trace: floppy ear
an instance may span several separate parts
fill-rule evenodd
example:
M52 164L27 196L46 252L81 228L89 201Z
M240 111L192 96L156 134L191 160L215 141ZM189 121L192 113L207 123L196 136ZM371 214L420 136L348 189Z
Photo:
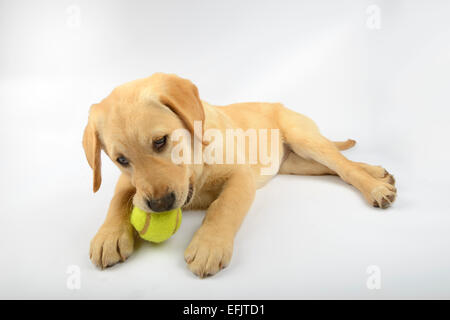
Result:
M202 125L202 132L204 128L205 115L202 103L199 97L199 93L197 87L189 80L170 74L157 73L152 76L157 89L160 94L160 101L178 115L180 119L184 122L191 134L195 134L194 129L194 121L201 121ZM202 137L197 134L197 138L202 142Z
M93 188L94 194L100 188L101 182L101 143L99 138L93 113L91 106L91 111L88 123L84 131L83 138L83 146L87 160L89 164L93 171Z

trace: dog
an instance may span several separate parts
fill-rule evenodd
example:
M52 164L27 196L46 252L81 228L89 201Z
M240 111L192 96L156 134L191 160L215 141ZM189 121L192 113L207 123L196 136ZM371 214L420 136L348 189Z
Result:
M395 179L382 167L349 160L339 152L353 146L355 141L332 142L320 134L318 127L312 120L277 103L239 103L226 106L214 106L200 99L197 87L190 81L173 74L156 73L149 77L129 82L116 88L104 99L90 108L88 123L83 133L83 145L87 160L93 171L93 192L97 191L101 184L101 149L105 152L121 171L105 220L90 244L90 258L94 264L102 269L126 260L133 253L135 232L129 221L132 204L147 212L161 212L176 208L206 210L205 218L184 253L185 260L190 270L200 278L212 275L229 265L232 256L235 235L254 199L256 190L264 185L276 174L313 175L336 175L359 190L369 205L385 209L394 202L396 196ZM273 174L261 174L262 163L239 163L211 164L203 162L197 163L173 163L170 152L177 145L170 137L177 130L186 130L194 136L193 141L202 141L201 133L195 132L195 122L202 124L202 130L215 129L222 133L229 128L278 130L279 136L275 142L282 146L276 155L279 164Z

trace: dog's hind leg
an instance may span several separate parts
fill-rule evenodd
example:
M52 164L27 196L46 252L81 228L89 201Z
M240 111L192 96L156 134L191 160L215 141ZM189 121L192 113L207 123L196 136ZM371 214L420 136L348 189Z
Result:
M290 152L280 167L279 174L311 175L336 175L336 172L325 166L311 159L305 159L301 157L294 152ZM346 150L354 146L357 143L353 140L349 139L347 141L337 142L333 142L336 147L340 150Z
M309 175L337 175L334 171L323 165L311 159L305 159L301 157L294 152L290 152L286 158L283 162L280 167L279 174Z
M325 166L311 159L305 159L301 157L294 152L290 151L280 167L279 174L306 175L337 175L336 172ZM386 170L380 166L375 166L360 162L354 162L369 174L373 177L381 181L387 182L392 185L395 185L395 180L393 176Z
M298 157L304 159L305 162L297 158L288 156L286 164L283 164L281 173L291 171L294 162L312 165L309 169L315 169L317 174L337 174L345 181L360 190L369 204L378 207L386 208L395 200L396 190L393 184L374 176L367 171L376 167L351 161L342 155L336 145L321 135L317 127L312 120L304 116L284 108L279 114L279 122L285 143ZM296 174L300 174L301 170L297 169ZM322 166L313 165L315 162Z

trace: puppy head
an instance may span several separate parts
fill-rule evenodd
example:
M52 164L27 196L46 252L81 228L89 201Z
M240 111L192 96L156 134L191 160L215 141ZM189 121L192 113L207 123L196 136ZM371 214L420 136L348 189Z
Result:
M101 102L92 106L90 111L89 120L83 135L83 145L88 162L93 171L93 189L95 193L101 185L101 161L100 154L102 149L119 168L124 174L128 175L136 190L133 201L134 205L145 211L160 212L183 206L191 201L194 192L193 185L194 174L197 169L193 164L174 164L171 159L171 150L176 144L169 139L175 129L187 128L194 138L194 121L200 121L204 124L205 117L203 108L196 86L189 81L176 76L158 73L148 78L133 81L118 87L106 98Z

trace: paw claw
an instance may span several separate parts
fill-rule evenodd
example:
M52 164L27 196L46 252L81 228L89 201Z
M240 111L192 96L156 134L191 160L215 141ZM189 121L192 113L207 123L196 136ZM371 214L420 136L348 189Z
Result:
M382 198L381 203L381 208L385 209L386 208L390 205L390 203L386 198Z
M389 179L388 183L392 185L395 185L395 180L394 176L390 175L389 174Z

